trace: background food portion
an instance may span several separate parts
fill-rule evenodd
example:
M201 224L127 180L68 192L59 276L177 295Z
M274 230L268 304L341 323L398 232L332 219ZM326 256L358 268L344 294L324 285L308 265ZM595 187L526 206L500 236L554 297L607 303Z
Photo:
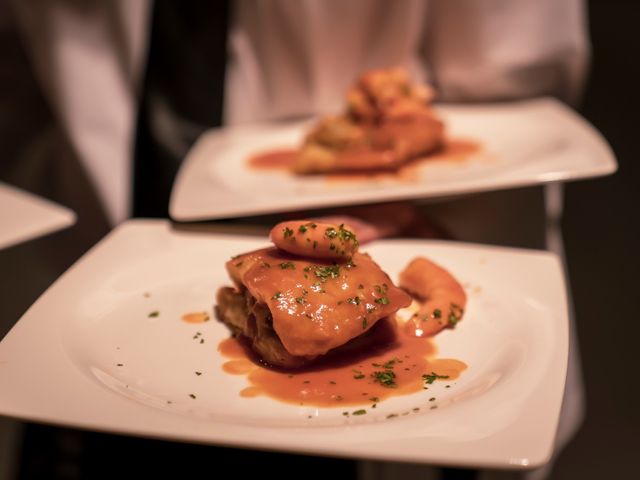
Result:
M413 158L433 152L443 144L444 126L432 110L430 103L434 95L433 89L425 85L415 85L410 82L406 71L399 68L384 70L375 70L364 74L348 92L346 113L321 119L308 135L293 164L293 170L300 174L352 171L393 170Z

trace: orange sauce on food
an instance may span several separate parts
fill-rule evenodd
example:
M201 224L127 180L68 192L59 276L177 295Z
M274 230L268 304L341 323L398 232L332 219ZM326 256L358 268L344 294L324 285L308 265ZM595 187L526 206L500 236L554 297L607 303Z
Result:
M190 313L183 314L181 318L184 322L189 323L203 323L210 320L210 315L206 312L194 312Z
M456 379L466 367L466 363L453 359L435 358L437 348L431 339L419 338L408 335L401 329L393 329L382 324L376 333L380 337L377 346L366 351L350 350L327 358L309 368L293 371L275 370L259 363L237 338L224 339L219 346L220 353L229 359L223 366L224 372L246 375L250 385L239 393L243 397L253 397L263 395L291 404L322 407L352 406L376 403L392 396L404 395L421 391L425 386L423 375L435 374L449 378L439 380L450 381ZM248 368L237 368L238 364Z
M413 159L394 170L381 170L342 172L323 174L326 179L331 182L377 181L390 180L410 182L418 180L418 170L426 163L437 162L464 162L471 156L482 151L481 145L473 140L457 139L448 139L441 148L430 154ZM286 148L270 150L256 154L250 158L248 163L252 168L262 170L281 170L290 171L297 154L297 149Z
M266 151L250 157L249 162L250 166L257 169L281 169L288 170L293 163L297 154L297 149L285 148L277 149Z

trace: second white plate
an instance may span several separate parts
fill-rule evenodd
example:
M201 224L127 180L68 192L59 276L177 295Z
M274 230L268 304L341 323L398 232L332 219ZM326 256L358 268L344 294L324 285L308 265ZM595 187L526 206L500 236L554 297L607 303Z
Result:
M56 231L73 225L77 219L75 213L67 208L50 201L9 185L0 183L0 249L9 247Z
M284 171L266 171L249 168L247 161L251 156L269 149L298 146L310 126L309 122L285 125L269 124L217 129L204 134L196 143L183 162L173 188L170 204L170 216L179 221L193 221L343 205L417 198L433 198L600 176L612 173L618 168L612 151L599 133L581 117L559 102L550 98L511 103L465 106L441 106L437 109L445 122L450 137L474 140L482 146L482 151L463 162L434 161L422 164L414 179L407 181L389 179L351 182L328 181L324 176L297 176Z

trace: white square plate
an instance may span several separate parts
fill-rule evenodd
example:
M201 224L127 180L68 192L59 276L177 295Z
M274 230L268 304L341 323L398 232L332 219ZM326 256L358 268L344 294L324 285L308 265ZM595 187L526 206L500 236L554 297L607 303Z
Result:
M376 179L347 182L328 181L324 176L298 176L282 171L254 170L246 162L252 155L269 149L298 146L309 127L309 122L285 125L271 124L235 127L213 130L201 136L185 159L174 184L170 204L170 216L179 221L193 221L341 205L369 203L403 199L433 198L600 176L613 173L618 167L611 149L599 133L583 119L561 103L551 99L540 99L511 103L464 106L441 106L437 109L446 124L450 137L474 140L482 146L482 151L463 162L434 161L421 164L416 176L410 180Z
M45 199L0 182L0 249L33 239L73 225L77 219L75 213L68 209Z
M469 366L454 383L436 382L426 391L386 400L363 416L343 417L343 408L318 408L283 404L265 397L243 398L238 394L246 385L246 377L224 374L217 344L230 335L225 327L216 321L190 325L180 320L182 313L211 309L217 287L230 284L222 264L233 255L265 245L266 239L173 230L167 222L138 220L121 225L79 261L36 302L0 344L0 415L84 428L176 440L315 454L451 465L522 468L539 466L550 458L559 415L567 364L568 328L566 293L559 262L551 253L419 240L380 241L365 248L394 279L409 259L422 254L445 266L464 283L470 296L464 320L455 328L437 336L439 356L460 359ZM437 410L424 408L431 396L437 397ZM388 419L387 414L406 412L411 414Z

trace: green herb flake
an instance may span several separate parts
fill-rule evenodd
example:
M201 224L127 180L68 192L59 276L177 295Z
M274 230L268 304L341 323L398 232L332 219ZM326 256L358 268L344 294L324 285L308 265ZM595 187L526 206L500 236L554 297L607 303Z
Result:
M321 267L319 266L315 267L314 272L315 276L323 281L325 281L330 278L334 279L339 277L340 273L339 265L332 265L328 266Z
M423 380L428 384L432 384L436 379L448 379L449 377L450 376L443 375L439 375L434 372L431 372L431 374L426 374L422 375Z
M365 378L365 375L359 370L354 370L352 371L356 374L352 377L355 379L361 379Z
M367 413L365 409L359 409L361 410L357 410L353 412L352 411L352 415L359 416L359 415L363 415Z
M283 230L283 236L285 239L289 237L293 236L294 232L293 230L287 227L286 226Z
M450 312L448 318L448 323L451 327L455 327L455 326L462 318L463 313L463 309L457 304L451 303L450 306Z
M390 303L389 299L386 297L382 297L375 299L375 302L382 305L386 305Z
M395 380L396 376L394 372L390 370L386 370L384 371L377 371L373 372L371 376L373 377L374 381L379 383L383 386L387 388L396 388L397 384Z
M362 329L365 330L367 327L367 321L366 317L363 317L362 325Z
M286 262L283 262L279 264L280 268L284 270L288 269L295 270L295 265L290 261Z
M300 233L305 234L308 229L305 225L301 225L298 230L299 232Z
M273 300L281 298L282 294L279 290L278 292L277 292L271 297Z
M335 228L331 227L330 227L325 230L325 237L329 238L330 239L334 239L338 236L338 232Z
M435 309L433 313L433 317L436 318L441 318L442 314L442 313L440 309Z
M398 362L400 362L399 359L395 358L392 359L388 361L383 364L383 368L388 369L393 369L395 364Z

